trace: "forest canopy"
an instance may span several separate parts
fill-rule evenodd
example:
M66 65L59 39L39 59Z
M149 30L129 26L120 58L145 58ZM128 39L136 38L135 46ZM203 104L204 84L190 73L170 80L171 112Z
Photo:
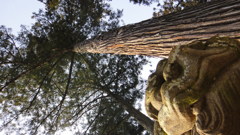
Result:
M57 131L69 127L77 127L82 126L83 131L76 132L76 134L96 135L103 134L140 134L148 134L152 131L145 132L142 123L134 116L143 115L140 111L140 107L136 107L137 101L142 98L144 81L139 76L142 66L148 62L144 56L136 56L101 54L86 54L76 53L72 51L74 44L78 43L112 29L119 27L119 22L122 15L122 10L112 10L111 6L106 0L38 0L45 5L45 9L41 9L32 16L36 21L29 29L23 26L18 35L13 35L10 29L3 26L0 27L0 117L0 129L10 133L15 132L22 134L53 134ZM159 4L160 8L158 12L162 15L177 11L204 1L192 0L193 1L175 0L165 0L163 4ZM152 0L130 0L131 3L148 5L160 1ZM132 112L138 113L133 115Z
M147 61L141 56L126 56L102 54L78 54L71 51L74 44L85 40L104 31L118 27L119 19L121 16L121 10L113 11L109 4L98 0L94 1L90 0L79 1L75 0L51 1L46 1L39 1L45 4L45 9L41 9L32 16L36 21L30 30L23 26L19 35L15 35L11 34L11 29L1 26L0 31L0 51L1 49L0 69L1 113L1 130L8 132L18 132L22 134L51 134L66 127L73 126L78 127L80 123L82 125L83 133L88 134L126 133L143 132L144 129L126 111L119 102L114 99L111 95L118 96L132 105L136 103L137 99L141 98L143 94L142 89L142 79L138 76L143 65ZM87 118L82 124L81 118ZM103 118L108 115L109 119ZM108 123L116 123L110 125Z

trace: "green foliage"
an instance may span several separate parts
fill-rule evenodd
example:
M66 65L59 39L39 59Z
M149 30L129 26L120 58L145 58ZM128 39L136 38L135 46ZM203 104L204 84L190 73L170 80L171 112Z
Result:
M142 93L139 89L142 81L138 76L142 66L146 61L143 57L131 56L76 54L72 52L73 45L86 39L118 26L118 19L121 15L121 11L113 12L109 5L100 0L85 0L81 1L73 0L61 0L43 1L40 1L46 4L45 10L40 10L32 16L37 20L30 30L23 26L21 31L17 37L11 34L10 30L1 25L0 30L0 50L1 54L0 61L0 109L1 129L10 132L17 132L20 134L53 134L59 130L69 126L76 127L81 123L81 119L88 116L89 120L95 118L93 112L98 111L99 116L95 120L93 125L91 120L85 124L93 126L86 132L93 131L95 125L102 123L102 128L96 128L94 132L100 132L105 133L104 128L109 120L102 122L103 116L111 112L113 120L117 123L124 118L123 123L125 128L119 128L123 125L110 125L113 126L105 131L108 132L114 127L116 132L127 132L131 129L128 133L137 132L141 133L143 129L138 130L139 124L133 125L133 121L121 106L108 95L104 90L105 89L124 98L124 100L128 100L131 105L135 104L137 99L141 97ZM99 111L103 106L105 107L104 111ZM110 106L113 102L115 106ZM116 111L119 114L115 115ZM100 102L102 106L99 106Z
M162 5L161 4L158 6L161 6L160 12L160 13L164 15L167 14L174 12L180 11L185 8L187 7L191 7L194 6L198 4L198 0L165 0Z
M150 5L154 3L158 3L156 8L154 8L154 11L153 16L156 17L163 15L165 15L171 13L180 11L186 8L192 7L198 5L196 4L206 3L212 1L219 1L217 0L130 0L130 2L133 2L135 4Z
M149 5L155 2L158 2L158 0L131 0L129 1L135 3L133 4L138 4Z
M86 39L101 33L101 32L117 27L119 21L118 18L121 17L121 11L117 11L115 12L111 10L110 5L106 3L102 0L80 0L82 1L74 0L49 0L41 1L46 4L45 10L39 10L39 13L34 13L33 18L36 18L36 23L32 27L31 32L25 32L30 40L28 45L35 49L36 53L40 55L46 55L50 53L54 53L60 50L71 50L76 43L83 41Z
M138 76L140 72L141 66L139 66L146 62L142 57L130 56L126 56L100 55L105 58L100 59L100 64L97 64L95 69L90 67L91 70L94 71L96 77L98 81L94 83L103 91L110 90L114 94L121 97L125 100L129 102L129 104L135 104L136 100L142 97L143 94L141 90L142 80ZM128 114L122 107L121 104L117 103L111 96L105 93L106 98L102 98L98 103L98 106L91 111L86 114L87 119L88 123L85 128L85 133L90 135L97 134L95 135L102 134L122 134L122 135L134 133L141 134L144 130L138 123L130 118L132 114ZM90 61L86 61L90 66L97 62L91 63Z
M99 107L94 110L94 113L88 113L87 116L88 123L92 123L87 126L85 131L86 135L140 135L143 133L144 129L139 123L132 118L130 114L129 114L118 104L109 98L106 98L99 103Z
M77 127L81 124L85 124L86 134L137 134L142 134L143 129L113 98L104 91L106 90L121 97L132 105L136 103L137 99L141 98L142 93L141 88L142 81L138 76L142 66L146 61L143 57L137 56L130 56L82 54L76 54L72 52L73 46L77 43L85 40L101 33L101 32L116 28L121 16L121 11L112 11L109 4L102 0L38 0L46 5L45 10L40 10L32 16L37 20L30 30L23 26L21 31L18 36L11 35L11 30L1 26L0 32L0 109L1 129L18 132L21 134L52 134L56 131L66 127L73 126ZM195 5L195 1L166 0L163 9L165 14L180 10L188 6ZM129 0L135 3L149 5L156 0ZM81 123L82 118L87 117L88 121Z
M157 14L164 15L174 12L177 12L183 10L183 9L195 6L198 4L205 3L211 1L215 1L213 0L164 0L162 5L161 3L158 4L159 8L159 11L154 11L157 12L159 13Z
M103 87L108 89L129 101L131 104L135 103L136 99L142 95L141 91L136 90L139 80L138 76L140 68L144 61L139 61L139 57L129 56L92 55L74 54L74 59L71 63L65 64L66 59L63 57L58 59L51 65L41 67L32 71L18 79L19 83L15 83L14 87L7 87L5 90L9 91L3 95L4 101L1 119L7 124L9 122L14 118L30 116L30 118L24 123L17 123L24 126L25 129L18 129L25 134L28 133L33 134L39 132L39 133L50 134L58 130L58 129L74 125L79 126L79 120L88 113L89 120L93 119L95 114L98 114L102 116L111 116L108 112L118 113L120 114L112 118L117 122L125 117L126 113L119 104L114 101L104 92ZM104 123L100 117L93 122L99 126L99 122L104 126L108 125L108 120L104 121ZM124 119L126 128L131 126L132 122L125 123L130 119ZM97 110L101 110L104 106L104 111L99 111L98 113L93 113ZM45 132L41 132L38 129L44 127ZM110 125L117 129L121 126L115 125ZM96 133L101 128L96 128ZM69 78L72 79L70 83L68 82ZM123 80L128 79L129 83ZM117 90L115 86L119 86ZM122 129L121 131L127 131Z

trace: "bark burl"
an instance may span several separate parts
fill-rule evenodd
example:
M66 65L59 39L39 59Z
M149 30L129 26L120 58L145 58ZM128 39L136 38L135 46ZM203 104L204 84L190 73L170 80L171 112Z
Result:
M158 122L156 126L158 133L156 134L179 135L236 135L240 134L240 84L240 43L236 40L225 37L214 37L204 41L197 41L186 45L174 47L170 54L169 58L159 62L155 73L149 76L149 82L146 93L146 109L149 115Z

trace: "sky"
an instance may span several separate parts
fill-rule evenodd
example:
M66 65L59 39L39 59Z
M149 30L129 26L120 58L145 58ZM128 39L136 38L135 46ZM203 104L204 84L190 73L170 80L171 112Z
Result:
M31 26L32 23L34 23L34 19L31 19L32 13L34 12L38 12L39 8L44 8L44 7L41 3L36 0L0 0L0 25L4 25L9 28L13 28L12 29L13 34L17 34L18 31L20 31L20 26L22 25ZM121 25L125 25L139 22L151 18L153 13L153 9L155 5L150 6L146 6L134 4L129 2L129 0L112 0L110 3L113 9L123 9L123 15L122 19L124 23ZM153 58L155 59L151 59L151 64L144 66L143 71L141 76L143 79L147 79L150 74L150 70L154 70L156 66L156 65L160 59L158 58ZM58 133L64 135L71 134L71 133L67 131L63 133Z
M15 33L20 30L20 25L22 25L22 24L30 26L34 21L32 18L31 20L32 12L36 12L40 9L38 8L43 8L43 5L39 2L36 0L0 0L0 25L4 25L8 27L8 28L12 28L14 33Z
M17 34L18 30L19 32L21 28L20 26L22 25L31 26L31 25L35 20L31 18L33 12L38 12L39 8L44 8L44 5L36 0L0 0L0 25L4 25L9 28L13 28L12 29L13 34ZM130 3L129 0L112 0L110 3L113 9L118 9L123 10L123 15L122 19L124 23L122 23L122 25L124 24L125 25L139 22L151 18L153 13L153 8L157 6L156 5L146 6ZM146 80L149 74L150 74L149 70L155 69L145 65L144 70L146 72L143 72L142 77ZM152 64L154 68L155 66L159 60L160 59L151 59Z
M34 19L31 19L32 13L33 12L38 12L39 8L43 8L43 4L42 4L36 0L0 0L0 25L4 25L8 27L13 28L13 31L16 32L20 30L20 26L21 24L30 26L29 25L34 22ZM154 6L141 6L137 4L130 3L129 0L113 0L110 2L113 9L123 9L123 15L122 19L123 19L125 24L127 24L139 22L148 19L152 17L153 9Z
M154 6L156 6L157 5L146 6L141 5L137 4L130 3L129 0L114 0L111 3L111 7L112 5L113 9L123 9L123 15L122 19L124 20L125 24L127 24L136 23L144 20L149 19L152 17L153 11Z

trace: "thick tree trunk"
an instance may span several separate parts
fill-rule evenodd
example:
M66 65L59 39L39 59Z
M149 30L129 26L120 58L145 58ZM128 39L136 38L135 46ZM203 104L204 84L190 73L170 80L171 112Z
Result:
M141 125L148 131L152 134L153 134L154 126L154 121L153 121L148 117L142 113L138 110L134 108L134 107L119 96L118 96L114 94L110 91L106 89L103 88L103 91L107 93L123 107L134 119L138 121L140 125Z
M175 13L151 19L134 24L125 26L119 28L105 33L93 39L83 42L76 44L74 48L74 52L105 53L134 55L163 56L168 56L169 53L172 47L178 45L187 44L195 40L203 40L216 35L221 36L225 36L232 37L240 41L240 0L224 0L204 4Z
M159 135L160 134L167 133L167 135L240 135L240 127L239 129L240 121L240 84L240 42L226 37L214 37L205 41L191 43L191 44L174 47L169 56L169 58L159 63L156 72L151 75L148 84L148 88L146 94L146 109L152 118L159 122L155 127Z

